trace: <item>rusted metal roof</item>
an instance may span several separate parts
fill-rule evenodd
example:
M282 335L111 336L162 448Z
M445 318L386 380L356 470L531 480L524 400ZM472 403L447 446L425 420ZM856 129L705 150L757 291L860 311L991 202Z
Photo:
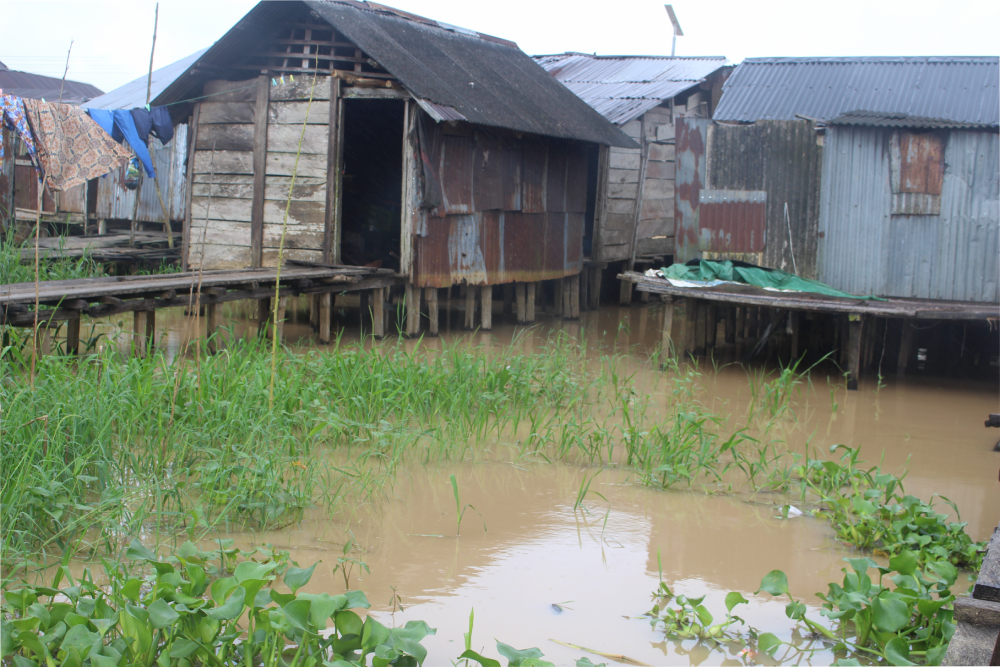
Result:
M902 114L907 116L982 127L997 127L1000 123L1000 57L863 57L859 58L760 58L748 59L738 66L723 87L723 95L713 116L716 121L752 122L763 119L793 120L797 117L828 121L848 112L862 111L866 114Z
M651 108L697 85L711 74L727 64L725 57L600 56L578 53L536 56L535 60L553 76L605 117L619 125L638 117Z
M0 72L0 88L5 94L30 99L44 99L50 102L59 101L60 89L62 85L62 104L78 105L82 102L98 96L103 95L103 91L91 84L68 80L64 82L59 78L51 77L14 70L4 67Z
M194 76L182 76L154 100L157 105L171 103L195 96L196 87L210 78L219 78L211 72L237 64L294 11L294 4L304 8L316 18L331 25L399 81L416 99L451 109L472 123L561 138L573 139L628 148L638 147L634 141L551 77L512 42L430 20L373 3L350 0L308 0L300 3L261 2L187 70Z

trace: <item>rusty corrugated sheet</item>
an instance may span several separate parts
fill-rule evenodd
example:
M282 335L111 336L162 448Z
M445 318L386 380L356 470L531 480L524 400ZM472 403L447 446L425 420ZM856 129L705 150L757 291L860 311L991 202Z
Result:
M705 154L707 134L711 120L685 117L678 117L675 121L676 162L675 191L675 262L686 262L700 257L699 246L699 215L700 192L705 182Z
M187 124L175 125L175 135L167 145L161 145L159 140L153 139L152 156L164 202L172 220L183 220L185 212L187 142ZM125 220L132 220L136 191L127 190L124 184L126 166L98 179L96 214L99 218ZM139 194L140 199L137 220L145 222L164 222L163 213L152 179L144 178Z
M739 253L760 252L764 250L766 235L766 213L767 195L766 191L720 190L704 190L700 191L699 216L699 249L702 251L723 253L728 252Z

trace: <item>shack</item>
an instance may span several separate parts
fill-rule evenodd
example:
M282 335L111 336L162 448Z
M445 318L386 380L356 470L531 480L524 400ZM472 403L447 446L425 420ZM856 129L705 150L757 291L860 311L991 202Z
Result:
M570 314L578 304L585 218L598 193L587 189L588 162L598 146L635 147L635 142L555 80L511 42L374 4L349 0L260 3L154 100L155 105L169 105L175 122L189 122L188 196L183 255L186 267L210 269L274 266L284 237L284 259L331 265L379 266L394 269L405 283L409 333L418 331L421 292L428 299L431 331L436 331L437 290L465 284L467 325L479 291L483 328L489 328L493 286L517 283L519 306L540 281L553 281ZM382 308L378 291L374 308Z
M742 260L818 280L847 293L888 298L889 304L864 306L841 298L829 302L826 313L772 293L740 294L721 286L711 297L699 289L640 287L687 300L684 317L706 318L705 336L688 339L680 349L704 350L715 343L714 323L725 321L727 343L738 341L743 330L749 339L774 335L794 359L805 349L812 359L837 350L854 383L863 371L895 369L900 376L916 363L939 368L987 369L997 356L995 336L1000 260L1000 59L993 57L912 57L904 58L749 58L730 75L712 119L680 118L676 125L676 262L697 259Z
M589 176L601 191L601 206L588 220L584 241L585 257L600 266L624 260L629 270L636 259L657 257L660 263L674 254L675 138L674 120L681 117L710 118L721 96L723 84L731 69L724 57L601 56L579 53L535 56L536 61L559 81L639 143L640 148L602 147L598 160L591 161L593 171ZM623 282L622 303L628 303L631 293L631 283Z

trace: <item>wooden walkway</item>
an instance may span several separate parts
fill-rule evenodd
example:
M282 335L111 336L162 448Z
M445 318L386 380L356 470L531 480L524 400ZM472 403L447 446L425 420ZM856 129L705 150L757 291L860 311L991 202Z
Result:
M0 285L0 325L34 327L36 320L35 302L39 304L37 319L39 328L53 328L67 322L69 347L73 351L78 341L80 316L85 315L94 318L129 312L136 313L135 323L137 340L151 338L157 309L175 307L205 307L210 336L218 327L217 304L240 300L262 300L261 312L270 313L269 301L276 296L277 269L273 268L192 272L157 275L96 278L37 283L24 283ZM387 288L405 280L391 270L340 266L286 266L281 270L279 297L279 327L283 319L284 303L289 296L317 295L319 338L324 342L330 342L331 294L349 291L369 290L374 294L376 335L385 335L381 304Z
M625 272L617 277L627 284L633 284L639 292L660 295L665 304L662 339L665 353L681 356L698 355L715 346L720 320L725 326L724 344L737 345L746 342L751 349L750 358L774 342L772 335L787 336L792 360L808 345L815 350L840 351L839 362L848 372L848 388L856 390L859 373L868 365L879 342L874 340L877 326L865 326L866 322L880 322L884 325L882 347L889 321L898 322L900 331L896 375L903 376L914 353L914 321L922 320L996 323L1000 318L1000 304L901 298L870 300L832 297L813 293L772 291L741 284L726 284L703 288L675 286L665 279L649 277L637 272ZM813 319L808 341L800 341L800 330L804 319Z
M98 262L125 265L138 265L153 266L180 260L182 234L174 234L175 248L169 248L165 232L145 231L136 231L135 236L135 247L130 246L131 238L129 233L115 233L86 236L64 236L48 237L39 239L39 258L43 261L56 261L70 259L77 259L87 256ZM35 252L33 239L29 239L21 252L20 261L24 264L34 263Z

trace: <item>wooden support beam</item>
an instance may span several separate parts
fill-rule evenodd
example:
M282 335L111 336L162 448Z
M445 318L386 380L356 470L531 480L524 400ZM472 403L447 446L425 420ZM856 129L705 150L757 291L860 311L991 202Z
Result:
M270 83L269 77L265 75L257 78L257 86L254 118L253 159L253 184L250 233L251 249L250 259L252 267L262 267L263 232L265 185L267 137Z
M715 347L717 336L717 308L715 304L711 302L706 302L706 351Z
M406 288L406 334L409 336L418 336L420 332L420 314L421 292L420 288L407 281Z
M788 327L791 340L791 362L793 363L799 359L800 346L799 339L801 332L801 314L797 311L789 311L789 323Z
M439 292L437 288L433 287L425 287L425 300L427 301L429 324L429 332L431 336L439 336Z
M503 302L503 310L502 315L505 320L509 321L509 318L513 315L514 289L514 283L507 283L502 286Z
M735 345L736 341L736 333L737 327L736 323L737 317L737 312L738 308L729 306L724 309L724 342L728 345Z
M647 292L644 291L640 293L640 302L646 304L649 302L650 294L651 293Z
M631 302L633 287L633 282L626 280L621 280L620 283L620 298L619 296L620 305L629 305ZM629 261L623 262L623 273L630 270Z
M522 324L527 321L526 312L526 283L520 282L515 284L516 302L516 319L517 323Z
M590 269L591 273L590 277L591 283L589 289L589 306L591 310L598 310L600 306L601 284L603 271L600 266L595 266Z
M863 325L864 321L860 315L849 315L848 368L847 388L850 390L857 390L860 372Z
M706 354L707 316L707 306L704 301L697 300L694 307L695 331L695 338L693 352L695 356L702 356Z
M319 301L318 314L319 338L320 342L328 345L331 341L331 320L333 296L331 293L316 295Z
M492 285L485 285L480 287L481 319L482 329L488 331L492 329Z
M79 355L80 329L80 316L67 320L66 348L66 355Z
M135 311L133 321L133 347L135 356L140 357L144 357L152 351L153 345L153 339L155 332L155 310L149 310L145 311Z
M758 333L760 313L760 307L754 306L747 307L747 329L745 337L748 340L752 342L756 342L758 338Z
M587 311L589 307L589 269L585 267L578 276L579 306L580 311Z
M258 331L257 333L259 337L270 337L270 332L267 330L272 316L271 303L271 298L262 298L257 300L257 321Z
M673 338L674 302L674 298L670 296L665 296L663 306L663 315L661 339L661 359L665 360L675 356ZM661 369L665 368L666 364L661 364Z
M683 356L689 356L693 355L695 349L696 331L695 321L697 317L696 306L696 300L692 298L683 298Z
M466 285L465 300L465 309L464 328L470 331L474 329L474 319L476 307L476 287L472 285Z
M909 361L912 356L912 352L915 329L908 320L901 320L902 327L897 364L897 377L901 378L905 377Z
M571 276L567 278L569 290L569 315L568 319L573 320L579 320L580 316L580 280L579 276Z
M329 105L327 159L327 167L326 200L324 214L323 255L324 262L340 264L340 233L341 203L343 127L343 104L341 100L341 80L333 78L331 82L331 97Z
M525 323L533 323L535 320L536 298L536 292L540 284L537 282L529 282L526 287L526 295L525 318Z
M283 335L284 323L285 323L288 298L287 296L281 296L278 300L277 320L274 324L274 334L277 338L280 345L284 339Z
M372 335L377 339L383 339L385 336L385 304L386 288L379 288L372 290L371 304L373 324Z
M572 276L568 276L563 278L561 282L562 292L562 317L565 319L573 319L572 298L572 284L574 281Z
M219 318L221 311L221 305L216 303L210 303L205 305L206 319L206 329L207 349L210 354L214 354L218 352L220 348L219 341Z

